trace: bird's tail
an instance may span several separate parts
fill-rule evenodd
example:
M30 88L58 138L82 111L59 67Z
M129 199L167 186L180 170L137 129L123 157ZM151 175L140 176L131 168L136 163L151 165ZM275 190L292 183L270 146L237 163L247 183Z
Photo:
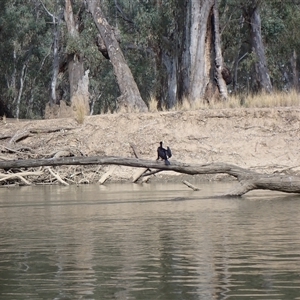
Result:
M170 165L170 161L169 163L168 159L165 160L165 165Z
M170 148L168 146L167 149L167 155L170 159L172 157L172 153Z

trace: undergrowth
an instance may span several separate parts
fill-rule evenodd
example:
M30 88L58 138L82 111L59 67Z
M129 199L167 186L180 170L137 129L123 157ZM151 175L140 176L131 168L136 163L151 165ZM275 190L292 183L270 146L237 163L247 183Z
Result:
M199 109L205 109L246 108L262 108L281 107L300 106L300 93L294 90L287 92L282 92L278 91L270 94L268 93L262 93L254 95L230 95L227 100L223 101L217 100L200 100L193 102L186 98L183 99L182 103L179 103L173 108L170 110L178 110L185 111ZM152 96L148 104L149 110L151 112L157 112L157 100ZM163 107L161 111L166 111L169 110Z

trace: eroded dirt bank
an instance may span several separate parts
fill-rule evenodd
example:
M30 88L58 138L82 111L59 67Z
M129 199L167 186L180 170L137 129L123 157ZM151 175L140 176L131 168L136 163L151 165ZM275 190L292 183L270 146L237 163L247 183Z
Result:
M65 119L25 121L6 120L6 124L2 121L0 135L0 160L20 158L35 158L52 157L58 152L63 150L77 156L111 155L115 156L134 157L130 143L134 144L142 158L155 160L159 141L164 141L165 146L170 146L173 153L171 160L189 163L225 162L252 169L265 173L280 172L296 174L300 171L299 160L300 108L290 108L202 110L154 113L101 115L86 117L84 124L80 125L73 119ZM108 170L109 166L100 167L96 166L69 166L55 169L70 183L91 182L98 182L99 178ZM136 170L128 167L117 167L109 180L130 180ZM52 175L45 173L44 182L56 182ZM167 173L169 178L175 181L178 175L174 173ZM216 175L213 179L223 179L224 175ZM157 175L153 180L159 179L161 175ZM25 131L24 137L19 139L22 135Z

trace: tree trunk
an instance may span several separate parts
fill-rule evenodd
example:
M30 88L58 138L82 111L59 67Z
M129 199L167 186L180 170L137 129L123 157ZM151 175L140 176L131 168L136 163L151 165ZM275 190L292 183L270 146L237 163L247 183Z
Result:
M23 91L25 79L26 77L27 64L27 60L23 65L20 76L20 86L17 99L16 108L16 115L15 115L17 119L19 119L20 107L21 99Z
M235 177L240 182L239 186L227 194L233 196L240 196L252 190L258 189L279 191L289 193L300 193L300 177L287 175L273 174L270 175L257 173L234 165L223 163L214 163L198 165L196 164L191 165L184 163L171 162L171 165L166 165L162 162L159 162L155 160L149 160L133 158L128 158L108 156L95 157L69 157L46 159L41 159L0 161L0 169L28 168L44 166L78 165L120 165L132 167L158 169L158 170L173 171L190 175L203 174L217 174L224 173Z
M52 15L53 29L53 66L51 84L51 89L50 106L54 104L59 104L57 100L56 90L57 88L57 80L59 72L59 52L60 32L60 25L62 17L63 17L61 13L59 13L57 18L59 19L57 20L56 21L56 16Z
M217 0L215 0L214 6L213 9L213 26L215 57L215 76L220 95L223 100L227 100L228 96L227 90L227 86L223 76L225 73L224 62L221 49L221 43L220 30L218 5L217 4Z
M84 77L89 74L84 72L83 55L79 52L70 54L68 65L69 80L70 86L70 96L72 108L76 115L80 114L89 115L89 95L84 94L80 91L77 93L79 86L84 82L86 83L88 89L88 78ZM79 35L78 28L79 24L76 24L74 16L72 7L71 0L65 0L65 13L64 13L68 31L69 34L72 39L79 39Z
M72 53L68 63L69 78L70 86L70 96L71 100L72 98L77 89L79 80L81 79L84 74L83 58L81 54L82 53ZM69 34L72 39L79 39L79 33L77 29L78 25L75 21L72 7L71 0L65 0L65 11L64 13L68 31Z
M163 53L162 58L163 58L163 62L167 70L168 78L168 85L167 83L168 89L168 94L166 104L166 108L169 109L173 108L177 103L177 75L178 67L177 62L178 56L176 55L169 55L165 53Z
M299 73L297 69L297 54L295 49L294 48L293 54L291 59L292 73L293 88L295 91L299 91Z
M190 55L190 73L189 96L190 100L193 102L199 101L204 95L206 90L209 83L211 62L210 54L211 48L211 39L208 35L208 28L210 24L210 18L212 9L214 4L214 0L206 0L202 1L196 0L191 0L191 26Z
M121 95L118 99L118 111L124 111L128 112L135 111L144 112L149 111L145 103L142 99L136 83L130 70L127 64L118 42L111 27L108 23L100 7L100 2L93 0L88 0L87 2L89 11L92 15L95 23L102 38L105 44L107 49L108 55L113 66L115 75L120 89Z
M252 50L255 55L255 63L256 81L257 89L264 91L268 93L272 92L272 85L269 74L268 70L263 41L262 42L261 27L261 22L258 4L256 0L252 0L252 4L247 7L245 12L250 28L251 36L250 34L251 40Z
M191 13L190 48L190 57L189 61L190 65L189 85L189 98L191 102L202 101L205 97L209 102L214 96L216 91L216 87L218 87L218 97L220 94L222 99L227 99L227 87L223 75L225 70L224 65L221 48L221 42L219 30L219 15L217 3L217 0L205 0L201 1L197 0L191 0Z
M179 64L178 81L178 97L181 101L185 98L188 99L189 95L190 80L191 60L190 50L191 38L191 6L189 0L185 1L184 9L185 9L183 16L182 31L182 40L181 44L183 45L181 55L180 54L179 59L178 66Z
M162 49L158 47L153 47L155 55L153 56L155 57L156 71L155 76L156 74L156 81L157 83L155 89L155 97L157 100L157 107L159 110L163 110L165 106L165 92L164 94L165 88L165 79L164 72L162 67L163 63L163 60Z

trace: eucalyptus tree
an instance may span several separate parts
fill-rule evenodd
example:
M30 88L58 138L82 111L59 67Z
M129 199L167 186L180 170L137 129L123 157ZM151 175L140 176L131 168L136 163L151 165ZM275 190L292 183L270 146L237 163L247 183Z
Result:
M300 61L299 58L300 38L300 1L289 1L285 2L268 0L261 3L262 30L267 49L266 56L267 54L268 65L272 79L273 84L276 89L299 89L299 77L298 66Z
M106 58L110 60L113 66L121 94L118 98L118 111L123 110L129 112L133 111L137 111L144 112L148 110L147 106L141 97L138 88L126 61L122 51L116 37L113 29L107 21L101 8L101 3L93 0L87 0L87 5L89 10L93 17L95 24L99 30L100 36L97 37L100 39L99 45L100 43L104 43L104 48L102 48L105 53Z
M245 19L247 24L249 24L250 37L252 52L255 56L254 67L255 65L255 84L258 90L262 90L268 92L272 92L272 85L268 70L267 61L265 53L265 49L262 37L261 29L261 25L260 6L261 0L252 0L244 3L242 7Z
M232 69L233 79L233 85L232 90L236 93L251 93L263 90L268 91L272 90L272 86L278 90L291 88L298 85L297 66L299 59L297 56L297 49L299 48L300 34L298 29L300 25L300 4L296 1L284 1L275 0L253 1L229 0L220 0L221 34L225 63Z
M61 0L52 1L48 1L40 0L40 4L41 3L45 11L51 19L52 23L53 31L53 40L52 53L53 51L52 60L53 58L52 68L51 89L49 103L51 107L54 104L59 104L59 100L57 96L57 86L59 70L60 58L62 53L60 52L61 46L61 25L63 17L63 4Z
M1 52L1 82L2 96L11 114L18 118L28 115L32 115L32 110L36 107L34 101L40 101L43 97L43 92L38 91L38 87L46 81L47 75L40 80L39 75L43 70L47 61L48 51L47 47L48 27L44 19L40 19L40 11L37 1L31 0L24 3L24 1L16 1L6 0L2 18L2 37L6 37L1 44Z
M196 1L192 0L148 1L140 1L131 6L129 0L119 1L118 6L122 8L117 10L121 17L122 24L127 23L127 27L131 26L131 32L134 32L136 48L143 47L154 63L154 94L158 101L158 107L171 108L186 98L193 102L202 101L205 97L208 101L213 90L224 99L227 99L227 87L222 75L224 71L224 65L222 55L218 21L218 1L210 0Z
M189 13L191 25L190 32L190 44L187 45L189 49L190 57L189 61L190 71L189 77L190 76L188 93L189 97L192 102L198 101L205 97L209 101L210 97L214 95L216 91L215 86L218 86L218 92L224 100L227 98L227 89L225 80L221 74L225 74L225 70L221 48L221 44L219 28L219 19L218 4L217 0L204 0L200 1L194 0L190 0L191 4Z

